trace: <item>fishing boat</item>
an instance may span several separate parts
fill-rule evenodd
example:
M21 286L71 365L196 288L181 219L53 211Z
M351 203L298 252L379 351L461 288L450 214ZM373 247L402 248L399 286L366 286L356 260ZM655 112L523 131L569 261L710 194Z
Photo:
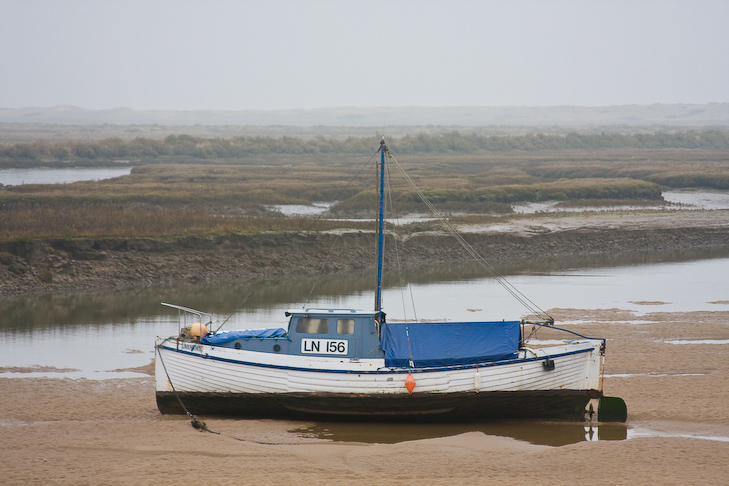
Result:
M155 370L156 400L160 413L197 415L303 419L421 420L429 421L534 418L582 420L600 410L603 393L603 372L606 340L585 337L566 331L565 339L543 347L529 347L527 340L529 332L544 327L556 329L553 318L484 322L389 322L382 308L382 274L383 270L385 166L392 157L383 137L379 148L377 242L377 276L372 310L305 307L287 310L287 328L214 330L211 314L176 304L163 303L179 312L178 335L156 338ZM618 420L624 420L624 410L618 410ZM510 289L520 300L522 294Z

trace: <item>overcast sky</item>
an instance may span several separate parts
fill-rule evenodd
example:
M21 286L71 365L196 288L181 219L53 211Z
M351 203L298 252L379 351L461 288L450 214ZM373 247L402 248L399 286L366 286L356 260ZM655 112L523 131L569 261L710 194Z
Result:
M566 105L597 106L631 104L729 102L729 1L721 0L447 0L138 0L0 0L0 107L13 108L67 104L88 108L267 110L293 108L415 106L541 106Z

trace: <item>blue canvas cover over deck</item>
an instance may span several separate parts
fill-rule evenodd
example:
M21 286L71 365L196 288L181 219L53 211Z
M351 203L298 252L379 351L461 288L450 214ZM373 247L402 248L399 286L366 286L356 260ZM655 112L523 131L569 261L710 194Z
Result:
M494 322L421 323L383 323L381 331L381 347L385 353L385 365L389 367L407 367L411 357L415 367L425 367L470 364L486 361L493 361L515 357L518 350L520 338L520 321L498 321Z
M267 329L249 329L225 331L203 337L202 342L204 344L219 344L231 341L239 338L248 339L285 338L287 333L285 329L281 328L271 328Z

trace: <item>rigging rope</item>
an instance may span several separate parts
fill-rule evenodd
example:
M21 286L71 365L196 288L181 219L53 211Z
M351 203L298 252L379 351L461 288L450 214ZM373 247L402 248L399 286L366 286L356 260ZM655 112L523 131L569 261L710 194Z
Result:
M407 323L407 312L405 302L405 297L404 293L405 285L403 278L401 262L399 251L397 232L393 231L395 235L394 242L398 275L400 286L401 298L403 309L403 318ZM394 224L395 228L400 224L394 206L391 187L392 187L389 163L386 167L387 180L386 178L388 199L395 223ZM414 321L417 322L417 313L412 290L412 286L408 284L407 286L409 290L411 303L414 315Z
M248 299L253 293L253 290L249 292L249 293L238 305L235 309L220 325L214 332L214 334L217 334L220 330L227 322L240 308Z
M410 373L414 367L411 349L411 345L409 333L409 328L405 304L404 289L404 284L402 276L402 271L399 253L399 248L397 242L397 236L395 232L394 243L398 273L400 284L401 296L403 307L403 314L405 325L405 330L408 349L408 369ZM390 204L391 211L395 214L392 196L389 164L385 166L386 172L386 180L387 192ZM414 321L417 322L417 315L415 311L414 299L413 298L412 289L409 285L411 300L415 317ZM394 218L397 222L397 217Z
M379 153L379 150L370 157L360 169L348 182L345 187L341 189L332 202L326 209L323 213L318 214L315 220L319 220L325 212L329 211L339 198L360 175L372 162L376 157Z
M480 265L484 269L509 293L530 312L536 315L544 316L549 320L553 322L553 318L545 311L529 299L502 276L497 273L493 268L463 237L460 233L430 201L427 197L413 182L400 164L392 154L388 152L390 158L406 181L430 210L443 226Z
M323 263L319 273L309 292L304 301L302 308L305 308L310 299L317 284L323 273L337 243L341 237L341 234L337 234L334 242L331 246L325 262Z
M329 211L339 198L348 188L372 162L379 153L379 150L370 157L360 169L349 181L344 188L342 188L329 205L325 211L316 216L315 221L317 221L322 218L323 214ZM303 307L305 307L312 295L317 284L323 273L336 245L341 237L341 233L338 234L330 248L325 261L322 265L321 269L317 277L304 301Z

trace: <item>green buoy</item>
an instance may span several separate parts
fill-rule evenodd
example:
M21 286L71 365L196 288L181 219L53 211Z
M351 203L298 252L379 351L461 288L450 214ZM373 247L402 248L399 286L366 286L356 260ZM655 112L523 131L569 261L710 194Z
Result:
M616 397L609 397L605 396L600 398L598 408L598 420L601 422L616 422L625 423L627 420L627 407L625 402L622 398Z

